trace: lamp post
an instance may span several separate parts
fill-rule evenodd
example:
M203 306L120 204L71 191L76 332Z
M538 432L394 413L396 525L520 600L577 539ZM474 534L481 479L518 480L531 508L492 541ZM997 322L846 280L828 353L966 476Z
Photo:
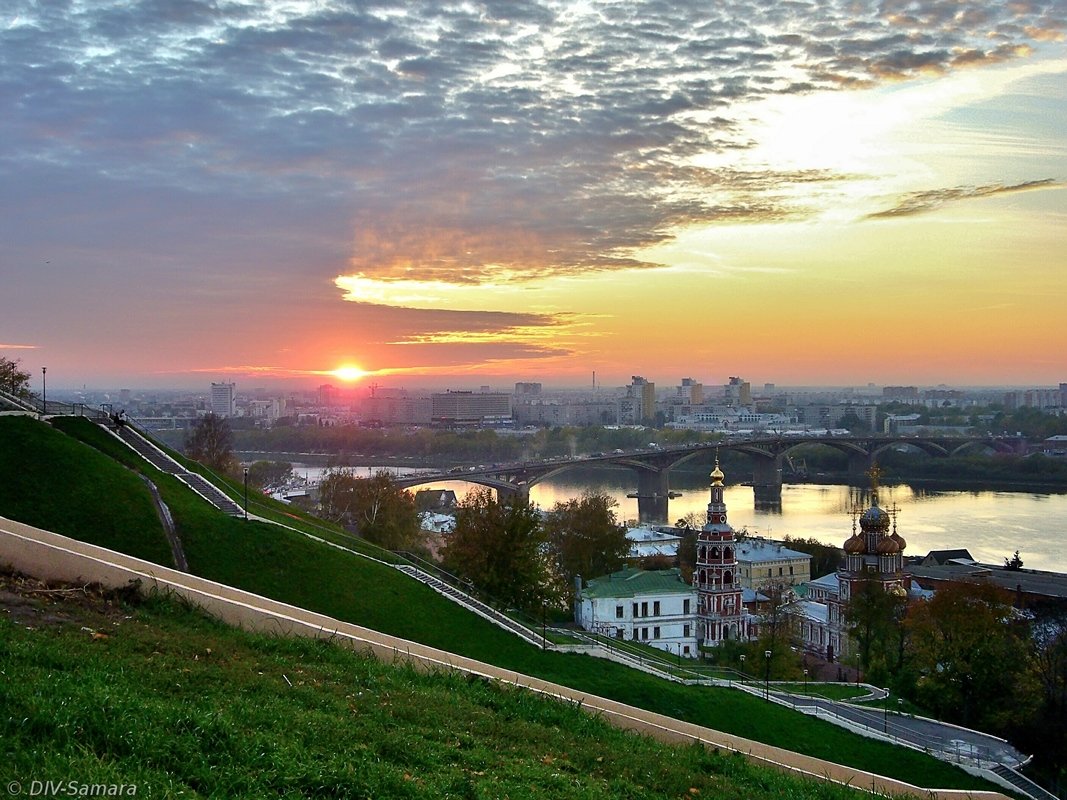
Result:
M248 468L247 466L243 468L244 484L244 517L247 522L248 518Z
M542 649L547 651L547 600L542 600Z
M740 661L741 669L742 674L744 678L747 678L747 674L745 670L746 654L742 653L739 657Z
M42 366L42 417L47 414L47 390L46 377L47 367Z
M808 693L808 681L809 671L806 667L803 671L804 679L804 683L805 695L809 694Z
M765 661L765 700L769 702L769 679L770 667L772 651L768 649L764 651Z
M888 710L890 698L890 691L887 687L886 692L886 696L884 702L884 733L888 734Z

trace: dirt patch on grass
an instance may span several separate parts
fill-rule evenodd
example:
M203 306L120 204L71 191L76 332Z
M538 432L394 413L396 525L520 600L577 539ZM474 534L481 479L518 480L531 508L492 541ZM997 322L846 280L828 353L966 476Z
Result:
M0 617L29 628L41 628L65 625L77 625L94 629L128 618L131 607L139 603L138 587L132 586L117 590L108 589L98 584L80 585L48 582L10 571L0 570Z

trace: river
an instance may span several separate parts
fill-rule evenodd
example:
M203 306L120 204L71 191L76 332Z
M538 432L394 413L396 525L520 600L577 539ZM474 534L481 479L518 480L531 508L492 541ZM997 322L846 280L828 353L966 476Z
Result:
M906 555L924 555L931 550L966 548L979 561L999 564L1018 550L1026 568L1067 571L1067 494L990 491L938 491L899 485L881 487L880 500L883 507L898 506L898 531L907 541ZM750 533L773 537L811 538L839 546L851 535L851 508L866 502L865 493L846 485L792 484L783 485L781 511L755 509L751 486L731 485L728 474L725 496L730 522L736 529L747 528ZM638 518L637 500L625 496L636 489L636 481L631 471L609 467L573 469L533 486L530 500L545 509L588 491L602 492L616 499L620 521ZM708 478L702 471L676 471L671 473L671 489L683 495L669 502L670 522L693 512L702 520L708 503ZM435 481L432 488L453 489L461 499L475 485L462 481ZM321 469L294 464L295 471L314 480ZM409 474L413 470L389 468L390 472Z

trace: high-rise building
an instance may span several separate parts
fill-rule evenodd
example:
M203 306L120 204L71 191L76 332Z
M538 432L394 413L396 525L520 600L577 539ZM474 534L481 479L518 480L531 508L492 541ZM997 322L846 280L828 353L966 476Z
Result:
M739 377L730 377L728 383L724 388L724 396L726 405L733 406L750 406L752 402L751 388L750 383Z
M520 396L540 395L542 392L542 384L538 382L515 382L514 394Z
M210 409L213 414L220 417L229 417L234 416L236 408L235 401L235 383L217 383L213 382L211 385L210 404Z
M626 395L618 400L617 407L618 411L617 416L619 424L639 424L644 421L655 417L655 384L646 380L641 376L632 376L631 386L626 387Z
M677 396L682 399L683 404L690 405L701 405L704 401L704 396L703 385L691 378L683 378L680 385L677 390Z
M445 393L436 393L431 396L432 404L431 418L433 423L444 425L472 425L503 424L511 422L511 395L502 393L459 391L450 391Z

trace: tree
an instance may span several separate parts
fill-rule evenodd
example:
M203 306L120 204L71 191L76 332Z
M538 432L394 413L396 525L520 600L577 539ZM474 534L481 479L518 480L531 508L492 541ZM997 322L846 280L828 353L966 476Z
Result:
M1035 693L1031 685L1029 635L1025 621L1012 607L1009 594L992 585L953 583L939 587L931 601L916 604L909 613L906 624L910 630L909 654L917 674L916 701L951 721L993 732L1006 730L1016 720L1030 715Z
M11 360L0 356L0 389L18 397L26 398L30 396L29 382L30 378L29 372L22 369L20 360Z
M1018 571L1022 569L1023 565L1023 561L1020 556L1020 553L1017 549L1011 559L1004 558L1005 565L1004 568L1011 571Z
M209 413L197 421L186 436L184 449L187 456L218 472L234 474L236 472L237 462L233 454L233 435L227 420L212 413Z
M626 529L618 523L615 512L618 503L606 493L586 492L579 498L558 502L546 516L543 523L545 535L554 561L557 574L567 587L571 586L576 576L591 578L616 571L623 565L630 550L630 543L626 536Z
M545 539L538 512L526 502L499 503L489 488L473 490L457 506L455 527L442 550L442 558L447 569L467 579L488 595L504 603L528 610L539 608L542 602L553 597L548 559L544 551Z
M806 553L811 556L810 573L813 578L836 572L841 565L843 553L840 547L823 543L812 537L804 539L787 536L783 540L787 546L800 552Z
M329 471L319 484L320 510L327 519L352 526L361 537L381 547L392 550L409 549L417 544L421 528L414 496L397 484L384 470L368 478L357 478L349 468Z
M756 588L760 596L757 614L758 624L756 641L740 641L722 652L726 658L719 663L732 663L758 678L766 676L775 680L785 680L799 678L802 674L801 655L794 645L798 632L798 621L793 605L792 586L786 583L769 581ZM742 653L746 656L747 664L743 667L739 658ZM723 643L716 651L730 643Z
M898 655L903 634L902 627L906 596L898 596L886 591L883 584L876 580L865 580L855 585L844 614L850 638L857 644L859 666L868 681L884 684L899 665Z
M252 463L249 467L249 483L258 488L281 487L292 478L292 466L289 462L279 461L260 460Z

